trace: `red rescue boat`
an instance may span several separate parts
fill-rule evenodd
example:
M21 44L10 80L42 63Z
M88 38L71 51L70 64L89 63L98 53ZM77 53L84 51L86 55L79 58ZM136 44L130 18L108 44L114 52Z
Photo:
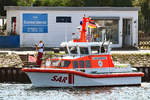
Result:
M99 86L130 85L137 85L141 84L141 79L144 75L144 73L140 72L136 72L132 70L131 66L128 64L119 64L115 65L112 60L112 58L110 52L111 48L110 47L110 42L105 41L103 42L88 42L86 39L86 23L92 21L88 16L86 19L85 15L83 18L82 27L80 38L74 34L73 39L72 41L62 43L61 46L67 49L68 53L68 54L63 56L63 57L52 58L47 60L46 64L43 65L39 68L34 67L32 68L23 68L22 71L26 72L29 77L31 81L33 86L38 87L66 87L95 86Z

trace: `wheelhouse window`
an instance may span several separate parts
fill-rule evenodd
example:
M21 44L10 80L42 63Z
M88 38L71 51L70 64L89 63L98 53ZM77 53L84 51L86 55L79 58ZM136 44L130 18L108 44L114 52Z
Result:
M70 53L73 54L77 54L77 47L69 47Z
M64 50L66 54L69 54L67 47L64 47Z
M60 16L56 17L56 23L71 23L72 21L71 22L71 17L63 16Z
M102 45L101 48L101 53L106 53L106 47Z
M100 48L100 46L91 46L91 54L99 54Z
M84 68L84 61L80 60L82 61L79 61L79 64L80 68Z
M68 67L69 66L71 62L67 60L62 60L60 63L59 67Z
M73 61L73 68L78 68L78 61Z
M60 60L53 60L52 59L51 66L58 66L60 62Z
M88 47L80 47L80 54L89 54Z
M86 64L86 68L90 68L91 66L91 61L90 60L86 60L85 63Z

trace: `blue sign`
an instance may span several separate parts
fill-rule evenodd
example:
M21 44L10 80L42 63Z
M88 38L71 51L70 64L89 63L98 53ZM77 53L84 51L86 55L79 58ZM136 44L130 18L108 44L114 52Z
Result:
M23 16L23 33L48 33L48 15L46 14L32 13L24 13Z

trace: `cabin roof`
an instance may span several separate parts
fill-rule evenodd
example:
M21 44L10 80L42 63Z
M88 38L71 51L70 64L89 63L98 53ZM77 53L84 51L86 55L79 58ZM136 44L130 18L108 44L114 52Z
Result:
M105 45L109 45L109 42L103 42L105 43L101 42L75 42L69 41L71 42L65 42L61 43L62 48L63 47L70 46L77 46L82 47L95 46L102 46L102 44Z

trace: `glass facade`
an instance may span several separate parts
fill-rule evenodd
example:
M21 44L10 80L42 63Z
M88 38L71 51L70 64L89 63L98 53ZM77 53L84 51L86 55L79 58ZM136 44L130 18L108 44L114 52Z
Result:
M90 28L89 26L88 30L88 34L90 34L92 38L92 41L99 42L97 41L102 41L107 40L105 41L110 41L114 44L119 44L119 20L117 19L94 19L96 26L96 28Z

